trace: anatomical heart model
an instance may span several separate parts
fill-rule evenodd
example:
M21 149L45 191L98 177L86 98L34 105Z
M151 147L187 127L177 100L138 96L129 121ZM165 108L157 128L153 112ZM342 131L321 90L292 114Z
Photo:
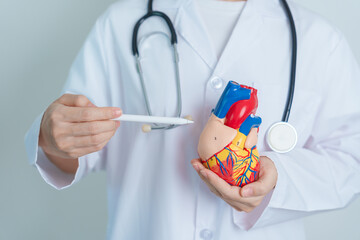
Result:
M220 177L230 184L241 187L256 180L260 169L259 160L259 154L256 146L258 129L261 123L261 118L255 115L258 105L257 90L251 87L240 85L233 81L229 82L211 115L199 139L198 153L203 165L214 172Z

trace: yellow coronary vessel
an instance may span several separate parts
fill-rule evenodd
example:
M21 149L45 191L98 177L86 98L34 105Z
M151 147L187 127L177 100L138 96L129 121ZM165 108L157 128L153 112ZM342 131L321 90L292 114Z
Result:
M245 143L247 136L237 130L237 134L231 143L224 147L222 150L215 154L206 161L203 161L203 165L214 172L230 184L242 187L248 183L253 182L257 177L260 165L259 164L259 154L255 145L252 149L245 148Z

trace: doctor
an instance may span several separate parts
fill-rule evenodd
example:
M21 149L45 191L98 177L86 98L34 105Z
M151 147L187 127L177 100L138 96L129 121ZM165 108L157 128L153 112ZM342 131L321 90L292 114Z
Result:
M285 154L273 153L265 143L265 133L271 124L280 120L287 96L291 47L288 21L278 0L221 1L209 0L154 0L154 9L165 12L174 23L178 36L183 114L193 116L195 124L168 130L159 130L144 134L137 123L121 123L110 120L124 113L145 115L146 110L134 59L131 50L131 37L134 23L146 13L147 3L139 0L123 0L112 5L97 21L72 67L61 97L50 105L35 121L26 136L25 142L30 163L36 166L45 181L57 189L64 189L79 181L92 171L105 170L107 174L108 202L108 239L305 239L302 222L303 217L317 212L345 207L360 191L360 154L358 150L360 142L360 71L348 44L340 32L318 16L289 1L297 25L299 48L297 78L294 100L289 122L297 129L299 140L294 150ZM259 102L258 115L264 119L259 133L258 148L261 156L260 180L243 188L231 187L211 172L202 168L197 159L196 147L200 133L228 80L233 80L258 88ZM159 31L167 33L167 27L160 19L153 18L144 24L139 34L141 59L153 115L173 116L177 104L172 53L167 40L158 35L141 42L150 32Z

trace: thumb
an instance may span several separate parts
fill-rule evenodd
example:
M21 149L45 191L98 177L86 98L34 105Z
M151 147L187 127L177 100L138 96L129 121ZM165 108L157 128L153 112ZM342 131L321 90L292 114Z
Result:
M275 186L277 181L277 171L275 166L270 159L265 159L262 157L261 165L259 175L259 179L256 181L246 185L242 188L240 193L242 197L251 197L264 196L270 192Z

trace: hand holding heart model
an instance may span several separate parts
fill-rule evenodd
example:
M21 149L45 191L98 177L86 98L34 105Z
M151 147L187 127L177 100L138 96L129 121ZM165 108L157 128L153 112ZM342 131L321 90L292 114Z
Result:
M226 87L210 117L200 137L198 147L198 153L203 165L214 172L220 177L230 184L241 187L256 180L260 168L258 151L256 147L258 130L261 123L261 118L255 115L258 105L257 90L251 87L241 85L231 80Z

